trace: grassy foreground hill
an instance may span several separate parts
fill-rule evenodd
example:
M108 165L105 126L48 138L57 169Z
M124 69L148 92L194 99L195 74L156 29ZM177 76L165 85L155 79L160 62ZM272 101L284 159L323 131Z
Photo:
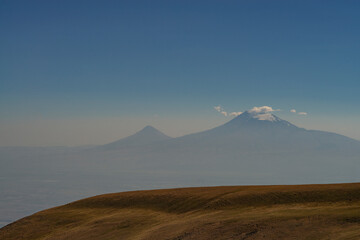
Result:
M37 239L55 240L72 239L82 240L97 239L103 240L112 239L152 239L156 240L165 239L171 240L204 239L347 239L360 239L360 182L349 184L313 185L278 186L235 186L190 188L127 192L101 195L81 200L62 206L42 211L28 217L19 220L0 229L0 239L4 240Z

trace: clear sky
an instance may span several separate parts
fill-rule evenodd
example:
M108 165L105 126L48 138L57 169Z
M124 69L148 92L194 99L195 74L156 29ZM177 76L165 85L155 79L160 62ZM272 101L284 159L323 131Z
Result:
M220 105L227 111L243 111L252 107L265 105L282 110L275 114L301 127L337 132L360 140L360 1L300 0L197 1L193 0L163 1L74 1L0 0L0 146L20 145L33 146L103 144L127 136L149 124L173 137L217 126L231 119L218 113L213 107ZM290 113L291 108L308 115Z

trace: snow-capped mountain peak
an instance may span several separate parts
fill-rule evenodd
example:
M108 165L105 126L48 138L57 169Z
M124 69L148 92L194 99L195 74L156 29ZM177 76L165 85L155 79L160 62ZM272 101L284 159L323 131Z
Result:
M281 119L280 119L274 115L270 113L250 113L253 118L264 121L268 121L272 122L281 121Z
M284 120L278 117L270 112L245 111L245 112L236 117L226 124L224 124L228 126L247 127L265 127L263 126L269 127L273 126L274 127L282 127L289 128L287 127L297 128L297 127L287 121Z

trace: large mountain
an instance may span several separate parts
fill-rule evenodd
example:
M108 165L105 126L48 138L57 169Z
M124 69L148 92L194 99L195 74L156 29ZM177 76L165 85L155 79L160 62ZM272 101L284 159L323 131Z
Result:
M118 148L117 152L112 151L112 159L117 158L121 166L145 169L167 170L181 172L211 172L225 176L233 174L246 180L260 177L263 183L276 177L279 181L294 178L292 182L307 182L303 179L312 178L314 182L333 181L342 181L346 179L354 179L358 176L360 157L360 142L338 134L323 131L307 130L296 126L268 112L262 113L247 111L225 124L209 130L176 138L164 138L160 141L148 142L147 138L143 139L137 135L132 136L131 146L136 146L131 148ZM116 143L128 142L127 138ZM139 144L147 141L147 144ZM253 181L245 181L249 184Z
M234 151L265 151L280 152L305 150L324 149L337 151L338 150L344 151L345 150L358 149L360 142L350 138L337 134L323 131L307 130L296 126L270 113L257 113L247 111L223 125L206 131L185 136L175 140L182 142L195 141L199 143L213 145L217 147L228 148Z
M34 172L54 172L62 175L66 173L78 175L80 173L104 176L130 177L132 180L122 180L127 183L140 181L141 184L149 183L168 187L183 185L255 184L285 184L343 182L360 181L360 142L338 134L301 128L279 118L271 113L260 113L247 111L224 124L209 130L180 137L172 138L149 126L129 137L104 145L89 149L72 151L59 151L53 154L41 151L27 151L19 156L6 152L2 155L8 160L2 166L7 169L7 174L19 172L19 167L28 173L30 168Z
M360 152L360 142L342 135L329 132L313 130L307 130L296 126L287 121L283 120L271 113L259 113L247 111L223 125L209 130L176 138L169 137L151 126L146 127L132 136L101 146L102 149L109 150L116 150L130 148L134 148L137 152L144 148L149 149L155 152L160 148L163 153L169 150L191 154L211 152L215 152L219 155L225 156L225 150L229 153L237 153L243 155L246 153L256 154L273 153L292 153L305 154L311 151L324 152L332 152L336 154L351 154ZM290 159L292 156L286 156Z

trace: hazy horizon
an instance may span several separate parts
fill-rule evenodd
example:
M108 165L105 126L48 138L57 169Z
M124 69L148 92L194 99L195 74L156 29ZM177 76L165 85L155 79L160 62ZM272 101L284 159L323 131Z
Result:
M14 128L7 128L2 133L8 132L8 137L15 127L18 134L12 134L17 137L13 141L13 145L6 145L3 141L12 142L3 137L7 134L2 134L0 141L2 147L8 147L12 146L27 147L66 146L70 147L92 145L101 145L127 137L139 131L146 126L149 125L154 127L170 137L178 137L211 129L219 126L231 120L235 116L218 116L214 110L214 116L206 122L200 117L194 118L168 117L161 119L158 115L147 123L141 119L128 118L94 119L53 120L53 125L42 118L26 124L22 130L28 130L27 135L20 135L22 132L17 124L14 124ZM356 140L360 140L346 123L341 129L333 127L336 121L327 119L319 119L318 122L309 118L308 116L290 116L294 114L285 113L280 111L272 113L300 127L310 130L318 130L337 133L352 138ZM38 140L33 138L40 135ZM76 139L74 133L79 134ZM65 127L69 130L64 132ZM183 123L187 124L181 128ZM55 129L51 129L55 124ZM304 126L307 122L308 126ZM29 132L30 128L33 132ZM35 140L40 141L34 143ZM47 139L46 143L44 137Z

